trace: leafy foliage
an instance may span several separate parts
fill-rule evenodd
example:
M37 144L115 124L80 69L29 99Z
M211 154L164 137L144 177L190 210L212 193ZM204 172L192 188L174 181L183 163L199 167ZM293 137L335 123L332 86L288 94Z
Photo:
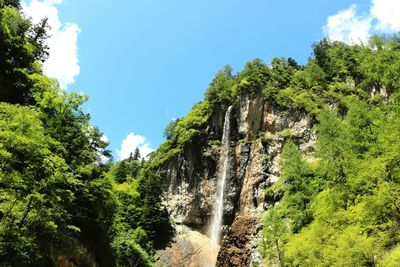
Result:
M54 242L54 247L61 246L64 242L68 243L68 239L75 237L77 233L67 209L74 201L74 193L68 189L68 184L76 184L80 182L68 171L68 167L63 158L55 152L59 143L45 134L44 129L37 112L27 107L14 106L2 103L0 107L0 149L1 161L0 188L1 194L0 215L1 240L7 240L0 243L0 257L2 262L17 265L21 262L33 264L45 264L53 252L46 249L50 242Z
M400 218L398 210L399 188L396 167L390 162L397 161L400 155L396 148L399 141L395 130L398 126L397 104L389 104L382 106L372 106L361 100L352 97L345 101L347 112L343 119L339 119L333 111L323 111L318 118L318 153L319 159L312 172L302 170L298 168L298 157L285 158L281 178L272 188L286 188L288 176L301 181L301 186L295 186L295 191L285 190L280 201L273 209L281 214L281 220L291 222L304 221L291 227L284 246L285 256L285 265L293 266L306 265L341 266L367 266L377 264L389 248L399 243L398 232L400 228ZM295 203L308 203L305 208ZM391 262L389 255L382 265L386 266L385 261ZM284 155L288 152L285 145ZM300 218L309 218L306 222ZM265 230L270 224L265 223ZM293 182L288 185L297 185ZM295 211L291 212L292 207Z
M30 21L22 17L19 11L19 1L6 1L2 0L0 3L0 101L12 103L33 104L33 92L29 78L29 74L40 72L41 66L36 62L44 59L47 54L45 44L47 23L45 20L37 25L33 25Z
M266 261L284 266L395 266L398 254L399 234L400 225L398 163L399 154L398 143L399 119L398 97L399 93L398 36L382 37L374 36L367 46L349 46L343 43L324 40L314 45L314 59L310 59L306 66L298 69L291 77L290 81L284 83L289 87L277 92L275 86L266 91L279 105L296 109L302 108L317 119L316 129L318 137L316 157L319 159L313 163L308 163L303 160L294 143L290 141L286 142L282 154L282 171L280 179L265 192L273 205L265 214L263 236L260 246ZM300 96L307 94L307 102L300 101Z
M47 56L45 44L47 21L34 25L20 14L18 1L0 0L0 266L56 266L62 258L83 266L97 264L104 266L149 266L153 265L154 247L168 241L171 228L168 215L161 204L161 190L159 181L149 173L144 173L139 151L129 159L115 164L103 161L111 156L101 132L90 124L90 116L83 111L82 106L88 97L60 89L58 83L42 74L41 63Z
M325 39L313 45L314 55L303 67L290 58L275 58L267 65L260 58L247 63L243 71L234 74L229 66L218 72L207 90L203 101L196 104L186 116L170 123L164 133L166 140L147 162L140 161L139 151L126 160L114 164L103 160L111 156L101 132L90 124L90 115L83 112L82 105L87 100L86 96L61 90L57 82L43 75L41 63L47 58L46 38L47 20L35 25L21 15L19 1L11 0L0 0L0 266L55 266L59 257L73 258L82 247L95 257L97 263L104 266L153 266L156 249L168 243L173 232L166 209L162 204L163 182L156 171L165 163L190 145L213 147L218 134L211 129L212 120L240 97L257 97L280 109L299 110L308 114L318 122L316 129L318 136L316 162L306 162L289 134L283 132L280 136L286 140L282 155L282 173L280 179L266 191L271 207L264 215L264 225L260 247L267 263L283 266L394 266L399 262L400 227L400 65L400 40L398 36L373 36L368 44L351 46Z
M169 221L169 216L165 208L161 203L162 188L159 178L149 171L147 165L140 165L139 161L132 158L120 162L111 168L109 174L116 183L114 183L114 190L118 203L117 211L112 228L113 236L112 246L115 252L117 264L119 266L149 266L153 264L153 257L155 253L155 248L163 247L169 242L173 233L173 229Z

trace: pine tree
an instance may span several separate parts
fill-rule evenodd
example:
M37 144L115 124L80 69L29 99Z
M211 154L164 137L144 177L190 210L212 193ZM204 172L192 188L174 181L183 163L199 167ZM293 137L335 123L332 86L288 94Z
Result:
M134 160L139 160L141 158L140 151L138 147L136 147L134 152L133 159Z

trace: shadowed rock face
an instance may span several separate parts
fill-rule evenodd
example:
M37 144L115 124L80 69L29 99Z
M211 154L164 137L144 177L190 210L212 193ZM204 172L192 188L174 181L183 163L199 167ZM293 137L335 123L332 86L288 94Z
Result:
M229 228L229 230L224 240L218 255L217 260L216 266L226 267L243 266L250 266L252 259L252 240L256 234L256 219L250 214L245 215L240 215L236 217L233 223Z
M284 110L271 105L263 100L261 95L252 95L242 94L237 100L232 111L232 120L230 150L230 161L227 177L224 198L223 226L225 238L222 245L218 262L219 266L248 266L259 261L260 256L256 247L259 227L254 226L260 223L257 218L265 211L274 200L266 199L263 193L265 189L276 181L280 175L280 158L284 142L290 136L298 146L308 160L313 160L311 154L314 150L316 135L312 128L314 122L301 112ZM196 139L189 144L175 157L166 163L160 170L168 189L165 195L165 202L174 221L178 224L185 225L197 230L204 235L208 235L207 230L212 216L219 161L222 152L221 148L209 146L207 141L214 140L221 140L223 125L223 118L226 110L216 109L206 130ZM226 259L230 252L242 255L243 261L233 262ZM248 228L244 227L248 222Z
M55 266L58 267L74 267L81 266L94 267L98 267L99 265L96 261L96 260L92 253L90 253L88 249L84 246L80 244L77 244L76 247L77 248L75 252L71 254L60 255L56 258L55 262Z

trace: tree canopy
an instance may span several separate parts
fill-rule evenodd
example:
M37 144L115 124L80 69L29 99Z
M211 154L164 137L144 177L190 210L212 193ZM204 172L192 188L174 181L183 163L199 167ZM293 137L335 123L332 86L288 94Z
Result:
M289 58L274 58L269 65L258 58L248 62L243 70L235 74L230 66L226 66L216 74L204 96L204 100L194 105L187 115L168 124L164 134L166 140L147 162L142 160L139 148L127 159L113 163L101 130L90 124L90 115L84 112L82 106L89 97L61 89L57 81L42 74L42 63L48 55L46 43L48 25L46 19L35 25L21 14L19 0L0 0L0 266L54 266L65 260L84 266L96 263L102 266L154 266L157 249L167 245L173 233L169 215L162 202L163 184L159 171L163 164L192 144L205 148L215 146L222 135L213 128L213 118L244 95L256 97L283 110L304 112L316 122L317 144L314 162L307 162L291 136L285 136L281 162L282 167L280 179L266 190L267 199L272 200L264 215L260 249L266 263L284 266L396 266L400 257L400 38L396 36L373 36L367 44L353 46L324 39L313 45L313 55L304 66Z
M56 81L43 75L41 63L47 58L46 36L47 21L43 20L37 26L20 14L19 1L0 0L0 266L56 266L66 260L82 266L97 264L101 266L151 266L154 260L154 247L169 241L169 217L161 203L160 185L152 175L145 173L138 149L133 158L117 163L112 163L105 139L99 129L90 124L90 115L84 112L82 106L88 97L61 89Z

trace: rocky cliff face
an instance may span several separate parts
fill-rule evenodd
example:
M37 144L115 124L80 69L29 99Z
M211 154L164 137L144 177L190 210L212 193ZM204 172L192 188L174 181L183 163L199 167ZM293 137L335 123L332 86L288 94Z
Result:
M224 202L224 235L216 266L248 266L261 260L256 247L261 215L268 207L269 200L265 199L263 190L276 181L280 174L280 155L286 138L291 137L297 144L302 152L311 160L316 137L312 127L313 121L302 112L282 110L268 103L259 95L242 94L236 101L231 119L232 127L232 135L230 159L230 167L228 171ZM199 140L195 140L163 167L163 173L168 189L165 200L171 215L177 224L182 224L197 230L207 236L214 200L220 147L201 144ZM215 111L208 130L214 133L213 136L218 136L222 129L224 110Z

